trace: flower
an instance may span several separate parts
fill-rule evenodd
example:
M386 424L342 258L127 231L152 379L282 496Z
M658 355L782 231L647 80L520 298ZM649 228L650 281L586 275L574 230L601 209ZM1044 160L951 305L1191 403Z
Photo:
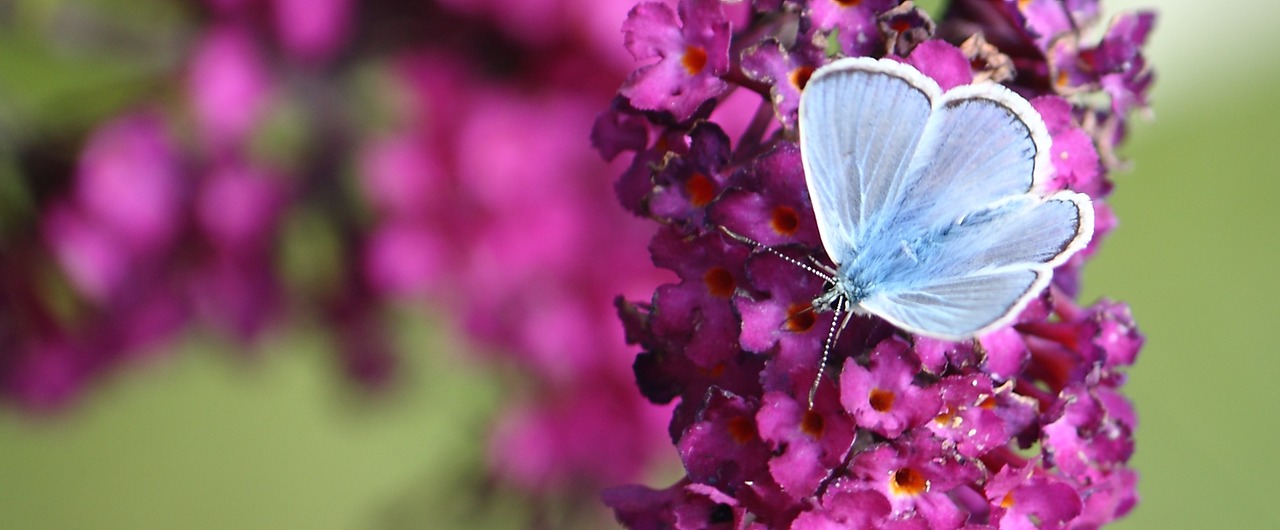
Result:
M1097 236L1114 227L1105 199L1112 187L1103 151L1118 138L1098 123L1122 124L1132 106L1141 106L1151 72L1136 62L1152 21L1121 18L1094 49L1090 64L1113 65L1110 56L1132 61L1127 70L1101 66L1113 80L1069 84L1071 92L1045 80L1063 63L1050 52L1098 17L1096 2L1072 2L1070 11L1049 12L1050 2L957 1L937 24L907 3L814 1L751 3L758 16L731 30L729 70L711 73L729 88L636 103L636 80L652 74L640 67L596 123L593 141L607 159L630 153L631 163L618 177L618 198L629 211L659 223L650 245L653 262L680 278L656 288L646 301L617 301L628 341L640 348L633 369L640 393L655 403L675 403L668 432L684 463L685 476L666 490L627 485L605 491L604 500L628 528L1095 528L1123 516L1136 503L1135 474L1129 467L1136 416L1121 387L1143 341L1125 305L1105 300L1086 307L1075 302L1080 270L1101 239L1057 269L1054 282L1009 324L967 341L951 342L908 334L873 316L853 316L844 324L811 305L827 286L810 270L823 256L796 144L796 108L808 74L836 55L884 55L910 64L945 88L980 82L1004 82L1030 99L1053 139L1048 189L1087 193L1098 208ZM691 22L643 3L630 22L675 44ZM724 131L732 112L719 95L727 91L757 95L767 110L735 136ZM1104 92L1121 85L1132 93L1108 108L1087 107L1071 91ZM653 112L673 105L685 110L672 116Z
M354 0L274 0L273 5L275 12L275 26L280 43L290 53L303 62L321 62L327 60L343 46L351 29L351 22Z
M806 18L817 34L812 38L819 42L823 42L832 35L839 44L841 54L848 56L868 55L883 48L882 39L877 24L878 16L899 4L898 0L815 0L808 3Z
M188 78L188 93L200 129L211 149L220 152L241 144L263 117L271 90L271 81L257 45L245 27L232 24L218 24L206 31L190 59Z
M919 363L908 357L909 344L900 339L890 338L876 345L869 355L869 366L865 368L859 365L852 358L846 361L840 380L842 405L854 418L858 426L870 430L890 439L899 437L906 430L920 426L936 415L941 404L936 392L912 385L912 380L920 370Z
M680 0L679 15L665 4L656 2L641 2L630 12L623 27L627 48L639 62L658 58L657 63L640 67L633 72L619 92L639 109L668 111L678 120L686 120L705 101L722 93L729 86L721 78L729 69L729 41L731 25L723 12L720 0Z

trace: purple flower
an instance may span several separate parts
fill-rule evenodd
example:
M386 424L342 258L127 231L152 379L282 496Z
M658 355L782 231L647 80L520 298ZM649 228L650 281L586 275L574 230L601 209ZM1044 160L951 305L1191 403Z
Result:
M83 362L86 352L71 343L68 337L60 336L32 341L21 350L9 353L13 358L5 360L3 385L8 395L29 409L40 410L54 410L63 406L80 392L89 372Z
M1046 46L1098 18L1095 2L1078 0L1051 14L1043 2L956 1L936 29L957 36L958 46L933 37L934 25L927 15L904 3L814 1L751 3L756 16L734 26L728 50L742 50L740 70L719 76L737 95L758 96L762 111L741 128L726 125L740 117L724 105L684 104L687 112L674 117L648 111L667 107L620 97L597 120L592 142L607 158L631 156L616 186L625 208L660 224L650 246L653 263L676 274L680 281L659 286L646 302L616 302L629 343L640 346L633 368L641 394L655 403L675 403L668 432L684 463L686 477L666 491L628 486L607 491L605 501L629 528L898 528L903 529L1096 528L1126 514L1136 502L1136 474L1129 468L1136 415L1120 389L1143 341L1125 305L1104 301L1085 308L1075 304L1079 273L1092 251L1080 252L1055 272L1055 283L1028 304L1011 324L966 341L951 342L910 335L873 316L854 316L845 323L815 309L812 301L828 287L812 270L825 264L796 143L796 106L807 76L825 61L829 38L847 55L885 54L911 65L946 88L1001 81L1031 100L1054 141L1046 190L1072 189L1094 197L1100 237L1115 224L1103 199L1111 190L1103 144L1120 140L1119 128L1127 109L1100 110L1075 105L1048 80L1055 61ZM1119 24L1099 46L1107 57L1137 58L1150 21ZM632 31L646 8L664 14L670 42L682 42L672 11L644 3L632 14ZM1097 94L1108 89L1096 82L1080 89ZM619 92L625 97L636 88L634 76Z
M394 220L385 222L370 234L366 243L363 266L369 283L381 293L419 297L429 295L444 275L447 265L448 253L444 239L436 230L411 221L400 221Z
M445 273L447 265L447 239L427 218L427 213L445 203L449 181L441 162L426 140L416 135L404 135L373 141L362 151L360 176L362 187L369 203L387 219L367 237L363 268L369 282L378 292L414 296L426 296Z
M846 362L840 380L842 405L856 420L860 427L869 429L888 438L896 438L904 431L920 425L936 416L941 403L936 392L913 385L912 381L919 370L919 362L906 355L910 345L896 337L880 342L871 353L868 366L864 368L851 359Z
M270 248L277 224L287 203L287 182L284 177L240 164L229 164L215 169L206 177L195 203L197 223L212 244L225 252L264 252Z
M644 455L665 438L660 429L637 431L635 425L661 426L666 410L650 407L619 393L619 379L624 377L625 371L591 380L586 378L574 381L573 386L561 390L549 400L519 405L500 419L490 443L490 459L495 470L514 484L530 491L567 490L577 481L607 484L629 480L645 471L647 461L636 455Z
M877 23L879 15L899 4L900 0L812 0L808 5L806 14L820 38L819 42L825 42L826 35L834 34L842 54L849 56L869 55L884 48Z
M1079 494L1075 488L1064 480L1049 473L1034 462L1020 468L1006 467L996 474L985 488L987 497L992 504L991 522L997 524L999 528L1012 530L1057 529L1069 528L1068 523L1081 513L1082 505Z
M190 60L187 89L199 128L216 153L237 147L246 140L251 131L263 117L270 95L272 82L253 39L247 30L240 26L227 24L213 27L200 39Z
M55 205L46 212L42 223L43 235L72 284L85 296L91 299L102 301L110 300L127 285L130 271L135 270L136 257L124 250L113 235L72 207L65 205Z
M643 242L651 237L640 223L608 201L609 184L597 175L610 170L582 140L593 127L594 101L607 101L608 93L593 84L563 85L544 72L564 67L552 53L529 65L529 76L502 82L488 78L474 65L447 55L422 54L397 58L391 73L403 93L395 126L385 135L365 141L358 166L361 188L371 208L373 227L363 238L360 277L373 293L448 305L448 322L496 361L519 370L526 382L520 396L501 413L488 447L489 467L496 477L533 495L557 496L566 491L590 491L593 486L632 480L646 469L667 437L662 429L670 411L646 406L642 396L622 389L632 376L632 361L610 304L620 289L632 296L651 292L660 279L644 254ZM647 148L647 121L622 112L616 125L596 119L597 146L618 144L617 151ZM449 7L483 14L499 4ZM688 167L705 167L691 155ZM627 130L628 124L642 124L639 131Z
M928 40L915 47L911 54L905 58L905 62L913 66L938 82L940 87L945 91L958 86L971 83L974 77L971 62L960 49L944 41L934 40Z
M802 513L791 522L790 528L794 530L814 529L819 530L837 530L851 528L885 528L891 516L892 506L888 499L880 492L870 489L848 489L836 487L823 496L820 508Z
M250 340L258 335L278 308L282 294L272 265L272 247L277 231L279 219L288 201L284 178L260 169L237 164L214 168L206 178L195 204L196 225L203 234L211 250L209 258L197 268L192 288L193 297L197 306L208 318L240 340Z
M50 209L45 220L44 235L76 287L89 298L104 303L121 294L121 290L148 274L173 244L178 232L189 185L165 125L155 114L141 113L119 118L106 124L93 134L82 153L76 176L73 198Z
M770 151L753 160L752 164L739 170L729 182L729 189L710 206L711 221L763 244L772 246L796 243L812 246L819 242L816 221L812 214L812 205L804 188L803 174L800 168L800 153L794 144L780 144Z
M893 445L876 445L856 455L849 468L856 480L849 480L836 487L869 489L879 492L890 501L893 518L908 519L915 516L927 522L927 528L958 528L967 518L965 511L951 498L952 490L966 487L983 474L974 462L955 458L945 452L941 443L924 431L916 431Z
M1050 189L1071 189L1099 198L1104 197L1110 193L1111 183L1103 178L1098 153L1089 134L1076 124L1071 104L1058 96L1042 96L1032 101L1032 105L1044 119L1052 140L1050 159L1054 167L1053 178L1049 185Z
M668 157L664 166L652 174L652 191L647 198L647 210L653 217L677 223L700 225L704 223L705 209L722 190L728 175L722 170L730 155L728 137L719 127L712 124L703 124L695 127L688 135L688 150L685 155Z
M739 286L745 282L741 271L747 254L746 249L727 241L718 234L710 234L695 238L686 238L674 229L659 231L650 245L654 263L675 270L681 283L660 285L654 293L650 325L655 336L663 338L665 349L678 350L697 366L712 371L736 355L739 330L738 318L734 315L732 300Z
M679 15L665 4L654 2L641 2L629 13L623 28L626 46L638 61L657 59L656 63L640 67L630 75L620 91L637 109L669 111L678 120L686 120L706 101L724 92L728 85L720 77L728 72L730 61L729 53L730 23L723 12L720 0L679 0Z
M982 32L986 40L1010 56L1018 72L1015 84L1041 93L1071 94L1102 91L1111 99L1111 113L1122 122L1131 109L1146 107L1146 94L1155 78L1140 50L1154 26L1155 13L1145 11L1116 16L1096 47L1081 43L1082 36L1099 20L1099 0L1035 0L1023 2L1005 2L998 0L959 0L949 5L947 16L940 27L940 32L952 40L961 40Z
M878 18L878 25L885 41L885 47L888 54L900 56L914 55L914 50L918 45L930 41L936 29L936 25L928 13L909 2L904 2L880 14Z
M788 393L773 391L765 393L756 420L760 434L774 454L769 460L770 474L781 489L798 501L817 491L822 482L828 478L833 470L839 468L852 446L855 436L854 421L841 409L835 399L818 399L811 410L806 403L796 401Z
M1118 115L1125 115L1132 109L1146 106L1146 94L1155 77L1147 67L1141 49L1154 25L1155 14L1149 11L1116 16L1099 44L1093 47L1083 47L1077 38L1067 38L1056 41L1048 52L1055 80L1061 92L1070 93L1082 90L1095 90L1100 87L1111 98L1111 110Z
M107 230L117 234L123 246L134 251L146 253L155 251L167 244L175 235L175 226L188 185L182 172L179 156L165 124L155 114L141 113L119 118L103 126L91 137L82 153L76 177L75 200L84 213Z
M682 481L664 490L654 490L641 486L627 486L612 488L603 492L602 497L606 505L614 509L619 521L631 528L647 530L703 530L739 528L746 530L764 530L760 523L747 523L743 510L736 506L733 498L705 485Z
M946 377L938 383L942 404L942 412L926 425L937 437L955 443L956 451L963 457L976 458L1002 445L1031 425L1038 415L1035 401L1015 393L1012 384L1008 383L997 388L985 374L976 373L968 375L955 375Z
M744 51L742 55L742 68L745 75L752 79L769 85L770 94L779 122L788 127L795 127L801 91L816 68L822 64L824 57L824 50L809 40L800 39L795 41L789 49L776 39L770 38Z
M283 48L303 62L322 62L328 59L344 45L352 24L353 0L274 0L276 31Z
M199 314L229 336L241 342L249 342L259 337L276 316L281 307L282 297L281 286L268 256L251 254L215 254L192 270L192 281L188 291Z

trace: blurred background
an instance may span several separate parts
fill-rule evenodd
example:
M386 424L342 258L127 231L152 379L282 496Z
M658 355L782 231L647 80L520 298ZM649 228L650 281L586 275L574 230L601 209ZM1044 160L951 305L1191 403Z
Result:
M442 0L431 2L328 0L0 0L0 419L0 528L600 528L609 521L594 503L598 487L627 482L668 483L675 457L665 440L666 411L646 405L630 387L629 356L610 306L614 294L642 298L666 277L650 269L645 248L650 228L626 217L609 191L618 166L599 161L586 133L631 67L618 29L631 2ZM1142 503L1118 528L1280 527L1280 507L1271 498L1279 406L1271 377L1280 367L1266 336L1280 289L1280 213L1267 203L1280 189L1268 160L1280 135L1280 107L1273 100L1280 34L1269 29L1280 8L1260 0L1209 10L1202 1L1106 0L1105 12L1152 6L1161 13L1147 56L1158 72L1150 119L1138 119L1121 154L1133 169L1112 174L1119 227L1086 270L1085 301L1104 296L1129 302L1148 341L1127 388L1141 415L1136 458Z

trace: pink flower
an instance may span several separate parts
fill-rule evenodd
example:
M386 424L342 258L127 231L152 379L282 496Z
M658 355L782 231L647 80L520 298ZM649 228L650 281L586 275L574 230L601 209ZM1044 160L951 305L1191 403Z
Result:
M254 40L244 28L232 25L218 25L207 30L197 43L189 64L187 88L199 128L216 154L236 146L246 140L251 131L261 120L269 98L272 83Z
M688 119L701 104L725 91L727 84L718 77L728 72L730 24L723 12L719 0L680 0L679 15L664 3L642 2L631 11L623 28L627 47L639 62L659 59L656 63L641 67L631 74L620 91L638 109L670 111L678 121Z
M276 32L283 48L302 62L317 63L327 61L346 44L347 38L352 29L354 4L352 0L274 0Z

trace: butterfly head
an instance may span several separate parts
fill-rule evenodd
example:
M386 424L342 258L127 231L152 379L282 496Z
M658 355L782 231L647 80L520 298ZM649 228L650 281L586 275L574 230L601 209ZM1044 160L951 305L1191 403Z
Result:
M823 292L812 300L811 304L814 310L821 312L830 311L840 313L851 310L859 313L857 304L868 296L869 287L843 274L838 274L833 277L826 277Z

